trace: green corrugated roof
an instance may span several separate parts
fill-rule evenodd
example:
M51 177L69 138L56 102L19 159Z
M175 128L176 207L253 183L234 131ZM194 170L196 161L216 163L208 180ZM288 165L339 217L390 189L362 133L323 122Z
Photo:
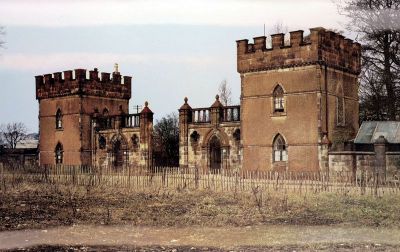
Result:
M369 144L374 143L376 139L380 136L384 136L389 143L400 143L400 121L366 121L368 122L363 122L358 132L355 142L357 144Z

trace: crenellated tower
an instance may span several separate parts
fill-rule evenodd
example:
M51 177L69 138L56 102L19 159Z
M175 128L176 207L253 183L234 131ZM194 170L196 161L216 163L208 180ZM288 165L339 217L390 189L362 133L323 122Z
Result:
M303 31L296 31L290 32L290 41L285 42L285 34L276 34L271 36L272 45L267 47L267 38L263 36L254 38L254 43L250 43L247 39L237 41L237 69L241 77L241 126L243 149L243 168L247 170L306 171L326 170L327 148L339 148L346 141L354 139L358 129L358 77L361 65L361 47L359 43L355 43L341 35L323 28L312 28L308 36L304 37Z
M285 44L285 34L277 34L271 35L272 47L268 48L266 44L267 38L264 36L254 38L254 43L251 44L247 39L237 41L237 69L240 74L276 69L280 69L311 65L322 65L330 68L357 75L360 73L361 61L361 45L358 43L354 43L351 39L347 39L343 36L332 31L329 31L323 28L312 28L309 35L305 39L302 30L290 32L290 40L288 44Z
M72 165L88 165L92 164L93 143L93 122L91 119L93 115L110 116L114 116L130 113L128 108L131 95L131 76L126 76L122 77L117 66L115 70L112 74L108 73L99 73L97 69L88 72L84 69L79 69L36 76L36 97L39 103L39 116L40 138L39 142L40 156L40 164L51 164L62 163Z

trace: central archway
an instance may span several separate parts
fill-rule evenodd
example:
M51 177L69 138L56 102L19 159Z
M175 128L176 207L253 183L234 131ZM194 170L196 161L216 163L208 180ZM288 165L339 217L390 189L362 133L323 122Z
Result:
M121 147L121 142L122 141L118 140L113 143L113 154L114 158L113 162L113 166L117 168L120 167L122 167L124 163L124 158L123 151Z
M210 139L209 146L209 150L210 170L213 171L217 171L221 170L222 164L222 157L221 144L220 139L216 136L215 135Z
M111 164L115 170L116 169L122 168L128 164L128 149L127 142L123 136L118 134L113 137L111 141L111 147L110 151L111 155Z

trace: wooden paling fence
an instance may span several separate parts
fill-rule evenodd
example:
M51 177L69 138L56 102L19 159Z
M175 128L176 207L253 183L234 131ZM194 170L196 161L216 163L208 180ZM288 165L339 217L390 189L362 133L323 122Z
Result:
M395 193L400 193L400 182L397 176L388 176L384 179L377 179L376 174L370 171L344 172L284 172L262 171L235 171L229 170L203 171L196 169L186 169L166 167L155 167L149 170L137 169L101 169L97 167L83 166L65 166L19 167L11 169L0 167L0 181L4 184L11 181L20 181L49 183L82 186L101 186L127 188L138 190L157 189L162 188L171 189L210 190L224 192L252 191L253 190L294 192L301 193L333 192L342 193L352 193L356 192L376 194Z

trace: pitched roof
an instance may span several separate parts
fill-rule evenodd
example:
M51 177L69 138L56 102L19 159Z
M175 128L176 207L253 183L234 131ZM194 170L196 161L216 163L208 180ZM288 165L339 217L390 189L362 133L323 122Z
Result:
M354 142L357 144L370 144L375 142L380 136L384 136L386 140L390 143L396 144L400 144L400 121L366 121L368 122L363 122L359 130Z

